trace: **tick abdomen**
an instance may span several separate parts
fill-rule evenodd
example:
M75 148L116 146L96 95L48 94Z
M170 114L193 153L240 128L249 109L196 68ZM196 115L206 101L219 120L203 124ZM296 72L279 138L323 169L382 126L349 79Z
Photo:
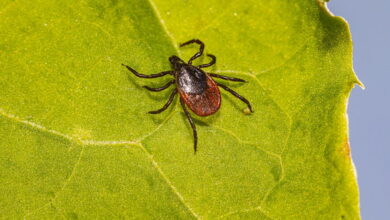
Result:
M213 114L219 110L221 103L221 99L220 92L217 85L216 84L209 76L205 75L206 79L206 88L203 93L195 94L187 93L185 92L179 88L178 90L182 99L184 100L186 105L196 114L200 116L207 116Z

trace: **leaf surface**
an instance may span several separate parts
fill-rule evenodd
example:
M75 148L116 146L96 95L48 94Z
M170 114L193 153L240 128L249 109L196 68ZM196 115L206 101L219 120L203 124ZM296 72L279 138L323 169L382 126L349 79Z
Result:
M0 4L0 189L0 218L50 219L55 218L91 218L188 219L192 218L261 219L359 219L357 186L349 150L346 111L347 100L351 89L358 81L352 70L352 45L347 24L340 18L331 16L321 1L230 1L222 0L202 1L183 0L116 1L102 0L96 1L32 0L27 2L2 0ZM222 108L215 115L205 118L195 117L199 138L198 153L194 155L191 129L176 99L168 110L158 115L148 115L148 111L160 108L166 101L170 92L153 93L142 89L143 85L159 87L169 80L169 76L156 79L139 79L122 67L123 62L145 75L171 69L167 57L177 55L186 60L198 50L198 46L178 47L180 43L194 38L202 39L206 45L206 52L216 55L218 63L207 71L245 79L248 83L223 82L251 101L255 112L249 115L244 114L245 104L222 90ZM196 63L208 63L208 57L201 57Z

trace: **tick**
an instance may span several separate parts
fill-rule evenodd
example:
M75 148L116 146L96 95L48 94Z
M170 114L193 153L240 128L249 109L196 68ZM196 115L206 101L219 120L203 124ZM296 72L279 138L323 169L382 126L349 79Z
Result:
M237 82L246 82L245 80L216 74L214 73L207 73L201 69L203 68L210 67L216 63L216 56L209 54L206 55L212 59L209 63L196 66L192 65L192 61L202 56L205 46L203 42L197 39L194 39L181 44L180 47L195 43L201 46L200 47L199 51L192 56L187 63L175 55L168 58L174 70L165 71L155 74L147 75L139 73L129 66L122 64L124 66L136 76L142 78L156 78L168 75L172 75L174 79L168 82L160 88L153 88L146 86L143 87L154 92L158 92L166 89L175 83L176 87L172 92L166 104L160 109L153 111L149 111L150 114L159 114L168 108L174 99L178 92L180 96L180 102L186 116L192 128L194 140L194 151L196 154L198 140L196 126L186 106L194 113L199 116L208 116L217 112L221 104L221 95L218 87L220 87L247 104L249 111L253 112L249 101L230 88L214 80L213 78Z

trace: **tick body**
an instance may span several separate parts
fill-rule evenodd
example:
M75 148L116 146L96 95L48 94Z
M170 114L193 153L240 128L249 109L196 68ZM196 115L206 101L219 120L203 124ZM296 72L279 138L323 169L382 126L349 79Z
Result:
M237 82L245 82L244 80L212 73L207 73L201 69L214 65L216 61L216 56L209 54L207 54L211 59L210 63L200 65L196 66L192 65L192 61L203 55L204 47L204 43L197 39L193 39L182 44L179 46L184 46L190 44L195 43L200 45L200 50L192 56L187 63L175 55L168 58L173 68L171 71L166 71L155 74L147 75L141 74L129 66L122 64L124 66L136 76L142 78L153 78L162 77L166 75L172 75L174 79L170 81L163 86L158 88L152 88L145 86L143 87L149 90L155 92L161 91L168 88L175 83L176 87L172 92L166 104L161 108L157 110L148 112L151 114L157 114L162 112L168 108L172 102L176 94L179 93L180 97L180 102L186 116L193 130L194 142L194 152L197 152L197 132L195 124L187 108L187 107L194 113L199 116L206 116L211 115L218 111L221 105L221 95L219 90L219 86L245 103L250 111L253 112L249 101L228 87L213 80L213 78L217 78Z
M188 107L196 114L200 116L207 116L217 112L220 107L221 103L221 97L219 89L217 85L213 79L202 70L198 68L188 64L180 64L182 65L179 69L175 78L177 89L179 93L181 98Z

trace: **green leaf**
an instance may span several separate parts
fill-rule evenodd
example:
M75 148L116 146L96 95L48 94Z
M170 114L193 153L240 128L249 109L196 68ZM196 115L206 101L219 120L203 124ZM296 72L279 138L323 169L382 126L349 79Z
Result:
M356 180L349 150L346 111L347 100L351 89L358 81L352 70L352 46L348 25L341 18L330 15L322 1L290 1L280 0L258 1L194 0L94 1L37 0L23 1L1 0L0 8L0 218L20 219L91 218L184 219L196 218L215 219L359 219L358 196ZM151 80L137 78L120 64L126 64L143 73L149 74L171 69L167 57L176 54L186 60L199 49L195 46L179 48L178 43L197 37L206 43L206 52L218 56L217 64L207 71L246 79L248 83L223 82L251 101L255 112L251 114L244 114L245 104L222 90L222 107L215 115L208 117L195 117L199 138L198 152L194 156L192 132L177 100L167 111L157 115L149 115L147 111L158 109L166 102L170 91L153 93L143 89L141 85L158 86L164 84L170 76ZM209 62L208 57L202 57L197 63Z

